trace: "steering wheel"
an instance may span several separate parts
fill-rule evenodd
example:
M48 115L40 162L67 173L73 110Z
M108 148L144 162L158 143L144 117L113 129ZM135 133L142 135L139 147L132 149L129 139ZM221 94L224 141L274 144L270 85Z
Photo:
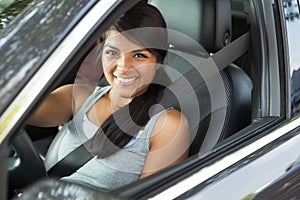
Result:
M18 189L23 188L29 184L34 182L39 179L46 176L46 171L43 160L42 160L34 146L32 141L25 130L23 128L16 137L14 137L12 141L12 147L15 153L14 156L9 157L8 162L9 185L10 189Z

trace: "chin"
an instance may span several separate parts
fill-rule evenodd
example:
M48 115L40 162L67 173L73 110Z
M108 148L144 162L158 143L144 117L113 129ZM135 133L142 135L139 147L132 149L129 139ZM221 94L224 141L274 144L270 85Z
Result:
M146 92L148 87L124 87L120 86L122 87L117 86L115 89L115 94L119 94L117 95L123 98L133 98L142 94Z
M134 97L135 93L136 93L135 90L136 89L124 88L118 88L120 87L116 88L114 93L118 96L122 97L123 98L130 98Z

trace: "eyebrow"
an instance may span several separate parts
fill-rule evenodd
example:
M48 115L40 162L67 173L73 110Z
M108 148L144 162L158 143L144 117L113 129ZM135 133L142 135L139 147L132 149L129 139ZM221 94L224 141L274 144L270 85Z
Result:
M133 50L132 53L136 53L144 51L148 51L148 52L150 51L146 48L142 48L142 49Z
M108 47L117 51L121 51L119 49L115 47L108 44L107 44L105 45L104 46L104 47Z

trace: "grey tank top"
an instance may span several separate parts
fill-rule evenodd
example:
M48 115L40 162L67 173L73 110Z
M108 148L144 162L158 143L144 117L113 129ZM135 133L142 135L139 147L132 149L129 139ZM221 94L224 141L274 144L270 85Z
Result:
M127 145L116 153L105 158L101 159L94 157L70 176L63 177L62 180L78 183L82 183L106 190L112 190L130 183L138 179L143 170L146 157L149 151L149 145L150 137L157 120L163 111L151 117L151 118L143 130L140 131L135 141L129 145ZM77 147L83 143L88 139L86 135L83 131L83 126L84 116L86 113L94 104L99 99L110 90L110 86L99 89L96 89L94 93L85 101L79 111L74 115L73 119L64 125L51 144L45 159L45 164L47 171L54 165Z

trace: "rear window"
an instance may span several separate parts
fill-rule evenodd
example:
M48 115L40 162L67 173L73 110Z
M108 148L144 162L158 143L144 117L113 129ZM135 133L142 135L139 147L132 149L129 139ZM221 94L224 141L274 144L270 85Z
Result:
M1 33L4 28L20 13L34 0L0 0L0 31Z

